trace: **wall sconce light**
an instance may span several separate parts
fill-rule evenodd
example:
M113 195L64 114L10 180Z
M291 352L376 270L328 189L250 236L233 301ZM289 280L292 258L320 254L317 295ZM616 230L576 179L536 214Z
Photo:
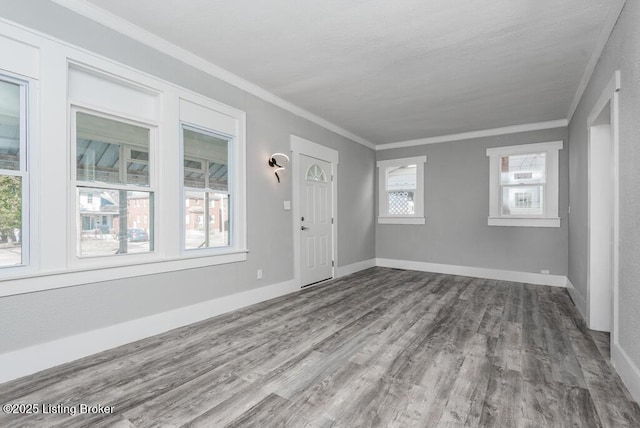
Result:
M286 168L282 165L278 163L277 157L284 158L288 164L289 160L289 158L286 154L280 153L273 153L270 157L268 161L268 165L273 168L276 168L274 172L276 177L278 181L279 184L280 182L280 176L278 175L278 171L282 171ZM282 160L280 160L280 163L282 163Z

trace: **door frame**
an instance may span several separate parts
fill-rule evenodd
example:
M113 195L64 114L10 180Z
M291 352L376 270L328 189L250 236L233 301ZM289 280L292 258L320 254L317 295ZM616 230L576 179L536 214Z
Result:
M300 156L304 155L325 161L331 164L331 190L332 194L331 203L331 214L333 219L333 223L331 228L332 244L331 252L332 268L332 274L331 278L335 278L337 268L336 263L338 254L337 239L337 234L336 234L338 221L337 208L337 192L339 155L337 150L331 149L301 137L291 134L290 139L290 149L292 153L291 159L292 169L292 208L293 242L294 283L302 288L300 265L301 260L300 225L300 201L299 197L302 184L300 181Z
M605 108L609 105L610 111L612 172L613 176L613 214L612 223L613 227L612 240L612 283L611 332L611 339L610 343L611 349L618 344L619 320L619 237L619 203L620 199L619 190L619 92L621 88L620 70L616 70L614 74L591 111L587 119L588 141L588 159L587 210L587 288L586 305L587 323L591 326L590 322L591 294L592 289L591 278L591 195L592 188L591 181L591 164L592 160L591 145L591 130L598 118Z

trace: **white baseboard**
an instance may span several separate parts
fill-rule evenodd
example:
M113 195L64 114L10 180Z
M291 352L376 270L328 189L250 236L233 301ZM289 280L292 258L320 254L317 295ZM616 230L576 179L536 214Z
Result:
M242 292L138 319L67 337L6 353L0 355L0 383L14 379L100 352L213 317L237 309L297 291L299 287L291 280Z
M336 278L352 274L366 269L371 268L376 266L376 258L372 258L344 266L337 267L336 272Z
M0 383L14 379L138 340L142 339L263 301L300 290L294 280L284 282L254 289L181 308L59 339L6 353L0 355ZM510 281L563 287L567 286L567 278L563 276L439 264L388 259L374 258L336 268L336 278L376 266L397 268Z
M574 286L567 276L566 283L567 289L575 305L585 321L588 325L589 321L587 310L586 298L579 293Z
M430 272L483 278L515 282L562 287L566 287L566 281L567 277L563 275L551 275L535 273L504 270L474 267L411 261L391 259L377 258L376 263L377 266Z
M640 370L634 363L626 352L620 347L619 343L614 343L612 346L612 352L611 356L613 365L620 376L623 382L636 402L640 402Z

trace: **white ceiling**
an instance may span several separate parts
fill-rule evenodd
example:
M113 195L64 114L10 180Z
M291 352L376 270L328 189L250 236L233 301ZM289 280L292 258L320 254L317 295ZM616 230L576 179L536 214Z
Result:
M600 0L270 0L88 0L94 4L265 89L274 94L376 144L394 142L567 118L593 54L608 34L607 24L619 1Z

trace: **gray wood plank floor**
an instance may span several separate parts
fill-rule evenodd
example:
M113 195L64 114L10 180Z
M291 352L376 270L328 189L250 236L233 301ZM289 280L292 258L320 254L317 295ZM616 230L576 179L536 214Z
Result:
M495 427L611 427L640 426L640 410L607 360L607 335L589 331L564 289L455 276L382 268L373 268L328 283L162 334L0 385L0 403L46 403L50 405L76 406L82 403L114 406L113 414L48 414L14 415L0 413L0 427L54 426L129 427L172 426L215 427L422 427L490 426Z

